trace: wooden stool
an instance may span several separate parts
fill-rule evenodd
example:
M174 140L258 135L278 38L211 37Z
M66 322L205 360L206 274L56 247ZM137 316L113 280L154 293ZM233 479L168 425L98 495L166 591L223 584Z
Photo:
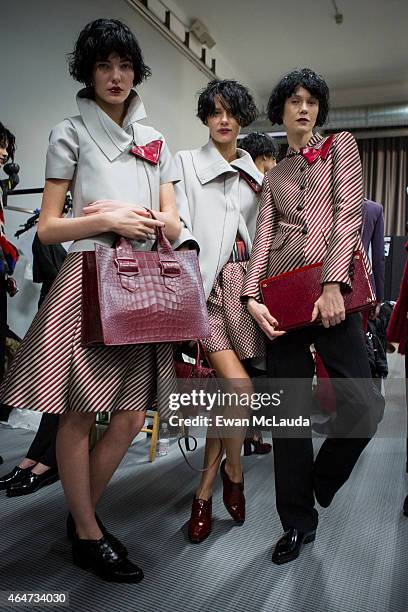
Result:
M146 418L152 419L152 422L151 426L146 426L146 421L144 426L140 431L151 435L151 440L150 444L149 457L150 462L155 461L159 430L159 416L156 410L146 410ZM107 425L110 421L110 413L100 413L100 417L98 412L96 416L96 421L90 432L89 442L90 450L93 449L99 437L96 425Z
M151 418L152 422L151 427L144 426L141 430L141 432L151 434L151 441L149 454L150 462L154 461L156 456L156 452L159 430L159 416L156 410L147 410L146 413L146 418Z

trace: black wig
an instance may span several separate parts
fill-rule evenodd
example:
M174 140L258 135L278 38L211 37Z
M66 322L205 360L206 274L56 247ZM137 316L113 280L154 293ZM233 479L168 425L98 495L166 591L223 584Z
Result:
M134 73L134 86L138 85L145 79L151 75L151 70L144 62L140 46L128 26L117 20L109 19L98 19L87 24L80 34L75 44L73 52L69 56L69 70L72 77L79 82L91 86L94 67L96 61L108 59L110 54L116 53L122 58L127 58L132 62Z
M241 127L246 127L256 119L258 112L253 97L247 88L234 80L212 80L200 93L198 101L197 115L205 125L209 116L213 116L215 112L216 97L218 97L220 102L225 109L233 115Z
M274 88L269 99L267 109L267 115L271 123L281 125L283 122L283 113L285 101L292 96L298 87L303 87L313 96L319 101L319 109L316 122L316 126L320 126L324 125L328 114L329 106L329 89L326 83L322 77L312 70L308 68L303 68L292 71L283 77Z
M239 141L239 147L247 151L251 156L254 161L260 156L272 157L276 160L278 158L279 150L279 146L276 140L264 133L256 132L252 132Z
M6 148L8 157L7 161L9 160L14 161L15 149L16 149L15 140L15 136L0 122L0 145Z

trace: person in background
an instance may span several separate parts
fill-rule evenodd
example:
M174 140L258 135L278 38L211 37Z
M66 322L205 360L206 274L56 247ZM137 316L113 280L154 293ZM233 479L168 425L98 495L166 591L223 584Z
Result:
M17 252L13 246L8 241L5 234L5 218L3 204L3 183L0 179L0 383L3 378L5 371L7 327L7 295L10 291L8 275L12 273L18 257ZM0 170L9 160L14 161L15 150L16 148L15 137L10 130L0 123ZM10 410L6 409L0 403L0 420L7 420ZM0 464L3 463L3 459L0 455Z
M385 257L384 246L384 222L383 207L380 203L364 198L362 210L363 214L362 233L362 242L371 262L373 287L377 298L377 304L375 308L374 317L378 316L381 304L384 298Z
M41 418L40 424L35 436L24 458L11 471L0 478L0 490L6 490L7 497L12 497L30 494L56 482L59 478L58 473L56 455L56 439L59 421L59 415L44 413ZM32 244L33 260L33 281L41 284L40 298L38 304L39 308L47 295L67 255L65 248L61 245L44 245L40 242L36 233Z
M209 141L199 149L177 152L176 159L183 179L176 187L177 203L181 218L185 225L175 246L179 248L195 239L200 248L199 259L209 314L211 337L203 341L212 366L228 391L238 395L252 392L252 385L246 364L254 358L262 362L265 352L263 336L240 301L240 294L254 234L263 176L247 152L237 148L237 138L241 128L248 125L256 118L257 110L252 96L246 87L233 80L214 80L199 94L197 115L209 130ZM212 495L214 483L224 451L226 455L220 468L223 485L223 499L225 507L236 523L241 524L245 521L244 479L240 457L245 430L240 428L231 436L229 431L221 435L222 453L218 439L207 432L203 472L200 484L194 495L188 530L190 540L198 544L210 534L212 527ZM237 416L243 416L239 406L233 405L230 412ZM257 367L254 361L250 367Z
M3 190L3 184L0 180L0 382L4 376L5 360L5 347L7 332L7 311L8 275L13 272L16 261L17 253L14 253L15 249L8 241L5 234L5 219L2 194ZM14 161L15 149L16 149L15 136L0 122L0 170L9 160Z
M279 146L276 140L267 134L258 132L251 132L243 138L239 140L239 146L250 154L259 171L264 174L270 170L276 165L279 153Z

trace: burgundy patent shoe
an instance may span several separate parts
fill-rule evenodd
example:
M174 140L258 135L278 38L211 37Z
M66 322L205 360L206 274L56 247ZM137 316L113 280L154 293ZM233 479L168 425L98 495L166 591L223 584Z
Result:
M243 524L245 520L245 499L243 491L244 491L244 478L242 477L242 483L235 483L230 480L225 470L226 459L225 458L221 464L220 472L223 484L223 501L226 508L233 519L239 524Z
M270 453L272 448L271 444L263 442L262 438L256 440L252 438L245 438L244 443L244 456L248 456L253 454L257 454L261 455ZM252 449L253 446L253 451Z
M192 507L191 515L188 526L188 537L192 543L199 543L206 539L211 532L212 526L212 497L208 500L201 499L194 497Z

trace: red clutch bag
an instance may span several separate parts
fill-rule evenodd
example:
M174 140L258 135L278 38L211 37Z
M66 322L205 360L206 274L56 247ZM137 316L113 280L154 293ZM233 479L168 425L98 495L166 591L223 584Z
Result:
M278 321L280 330L286 331L303 327L311 324L311 320L314 304L321 295L322 289L320 281L323 262L319 262L284 273L261 281L260 288L263 300L269 311ZM344 299L346 313L349 314L371 309L376 300L375 295L371 285L370 276L360 251L356 251L353 256L351 267L352 290L342 291Z

